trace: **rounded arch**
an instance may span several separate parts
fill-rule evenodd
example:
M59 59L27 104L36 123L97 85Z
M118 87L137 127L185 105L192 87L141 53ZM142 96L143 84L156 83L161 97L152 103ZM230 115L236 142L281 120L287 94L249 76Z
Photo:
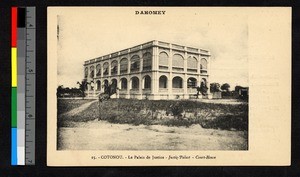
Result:
M168 59L169 61L169 57L167 53L163 51L164 52L160 52L159 55L159 65L169 66L167 65L169 65Z
M168 78L164 75L163 75L159 77L159 88L167 88L168 84Z
M116 75L118 72L118 61L117 60L113 60L111 63L111 73L112 75Z
M197 85L197 79L193 77L189 77L187 80L187 87L190 88L195 88Z
M94 90L95 86L95 84L93 80L92 82L91 80L90 85L91 90Z
M183 88L183 79L181 77L177 76L175 76L172 80L172 87L175 88Z
M88 67L85 67L84 76L86 79L88 76Z
M200 69L203 70L207 70L207 60L204 58L201 59Z
M131 78L131 89L139 89L139 78L135 76Z
M103 82L103 85L107 85L108 87L109 82L106 78Z
M101 76L101 66L102 65L98 64L96 66L96 76Z
M151 89L151 77L149 75L145 75L143 78L143 89Z
M128 82L126 78L121 78L120 83L121 81L121 89L122 89L126 90L127 88L127 84Z
M201 81L201 86L203 83L206 87L207 83L207 80L204 78L202 78Z
M173 67L177 67L182 68L184 67L184 59L182 55L178 54L174 54L173 57L173 62L172 60L173 66Z
M149 52L147 52L143 54L143 70L151 70L152 68L152 54Z
M94 76L94 66L90 66L90 78L93 78Z
M122 58L120 61L120 73L123 74L128 72L128 59L126 58Z
M137 55L133 55L130 60L131 64L131 69L130 67L131 72L139 71L140 69L140 57Z
M111 88L111 93L116 93L117 87L117 79L112 79L111 82L111 86L110 84Z
M98 80L96 82L96 90L100 91L101 89L101 82L102 81Z
M106 78L103 82L102 88L103 86L104 93L108 93L109 91L109 86L108 88L109 84L109 82Z
M109 73L109 63L107 62L106 61L103 65L103 75L108 75Z
M195 57L189 56L187 59L187 67L190 68L197 69L197 58Z

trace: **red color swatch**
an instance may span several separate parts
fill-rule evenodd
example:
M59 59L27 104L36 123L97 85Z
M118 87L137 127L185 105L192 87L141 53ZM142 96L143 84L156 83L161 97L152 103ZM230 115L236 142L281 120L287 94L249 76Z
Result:
M12 47L17 47L17 7L12 7L11 12L11 20L12 26L10 27L12 27L11 31L12 33L11 32L12 37L11 35L12 39L11 38L12 42L11 40L12 44Z

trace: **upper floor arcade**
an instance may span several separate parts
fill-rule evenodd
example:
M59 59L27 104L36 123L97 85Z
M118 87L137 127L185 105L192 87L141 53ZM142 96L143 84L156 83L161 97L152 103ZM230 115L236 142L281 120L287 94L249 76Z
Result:
M189 47L182 46L174 44L157 41L150 41L150 42L107 55L91 60L85 61L84 66L84 78L89 79L121 75L131 74L135 74L140 72L155 71L171 72L184 73L191 73L204 75L208 75L209 61L210 53L205 50Z

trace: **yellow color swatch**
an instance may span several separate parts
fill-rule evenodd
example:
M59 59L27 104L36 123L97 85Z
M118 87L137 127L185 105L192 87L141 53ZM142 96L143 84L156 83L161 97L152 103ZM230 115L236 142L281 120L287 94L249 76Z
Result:
M17 48L12 47L11 52L11 61L12 69L11 67L12 71L12 87L17 87Z

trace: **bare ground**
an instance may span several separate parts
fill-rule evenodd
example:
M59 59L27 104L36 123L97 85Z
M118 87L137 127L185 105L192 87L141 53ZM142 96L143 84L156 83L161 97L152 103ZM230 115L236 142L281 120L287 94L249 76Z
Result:
M127 124L113 124L103 121L93 120L95 121L83 122L78 122L76 126L71 128L59 128L59 136L58 137L60 141L58 149L63 150L247 150L247 134L242 131L232 131L208 129L204 129L199 125L194 125L188 128L184 127L170 127L157 125L149 126L142 125L138 126L135 126Z

